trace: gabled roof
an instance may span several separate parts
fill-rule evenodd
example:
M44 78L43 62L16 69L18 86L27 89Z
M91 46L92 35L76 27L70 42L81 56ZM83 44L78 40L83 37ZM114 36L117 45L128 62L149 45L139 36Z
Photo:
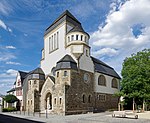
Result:
M19 72L21 77L24 78L25 78L25 76L29 73L26 73L28 72L18 71Z
M75 25L81 25L81 24L71 13L67 10L61 14L50 26L46 29L44 35L48 34L48 33L60 24L65 21L73 23Z
M76 69L77 71L77 64L71 56L67 54L68 55L66 55L61 59L58 61L56 66L55 71L57 70L64 69Z
M21 79L21 83L23 83L23 81L28 73L27 72L19 71L18 72L20 73ZM15 84L15 83L14 82L14 84Z
M12 92L16 91L15 90L15 88L13 88L8 91L7 92L7 93Z
M108 65L98 59L97 59L93 57L91 57L95 67L95 71L101 73L114 77L115 77L119 79L122 79L120 77L114 69Z

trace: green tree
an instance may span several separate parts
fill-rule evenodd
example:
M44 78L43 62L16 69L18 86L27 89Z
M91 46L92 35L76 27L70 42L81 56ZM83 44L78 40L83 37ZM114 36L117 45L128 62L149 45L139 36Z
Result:
M18 99L15 95L9 94L10 95L6 95L4 98L4 100L8 103L13 103L17 101L18 101Z
M136 53L137 54L132 54L131 57L126 58L123 63L123 66L121 74L122 74L122 78L121 85L122 89L121 90L120 95L123 95L125 97L134 99L133 100L133 109L134 107L135 98L138 101L142 99L143 101L143 111L144 109L144 105L145 101L146 101L150 100L150 49L145 49L141 51Z

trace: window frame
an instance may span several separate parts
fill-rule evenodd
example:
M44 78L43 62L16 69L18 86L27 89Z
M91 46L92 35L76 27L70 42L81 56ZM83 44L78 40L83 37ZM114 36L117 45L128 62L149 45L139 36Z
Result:
M107 86L106 81L106 77L103 75L99 75L98 80L98 85L103 86ZM102 79L102 77L103 77L103 78Z
M118 89L118 82L116 78L113 78L111 82L111 87L114 88Z

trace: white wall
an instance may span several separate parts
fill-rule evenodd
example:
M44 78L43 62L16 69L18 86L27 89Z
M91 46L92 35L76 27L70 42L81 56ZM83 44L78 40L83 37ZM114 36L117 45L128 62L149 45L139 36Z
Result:
M90 56L90 49L88 47L84 47L83 51L84 49L84 51L82 56L80 57L79 62L80 69L94 73L94 65L92 60ZM88 56L86 56L86 49L88 52Z
M113 88L111 86L112 79L115 78L107 75L106 75L96 72L95 73L94 78L95 76L94 86L94 90L95 92L104 93L113 94L118 91L120 90L115 88ZM106 79L106 86L102 86L98 85L98 79L99 75L104 75ZM118 84L118 88L119 88L119 80L117 79Z
M66 22L63 23L56 28L56 29L52 31L48 34L45 36L44 41L44 43L45 57L41 62L41 67L46 75L51 73L51 69L56 66L56 63L63 57L67 54L72 55L70 49L66 49L65 47L66 47L65 45L66 41ZM56 33L59 32L59 36L58 49L50 53L49 52L49 37L55 33ZM67 26L70 30L71 28L71 26Z
M21 83L21 77L19 72L18 71L16 79L16 83L15 87L18 88L22 87L22 83L21 85L22 81ZM14 93L14 94L20 101L23 100L23 91L21 96L20 94L19 96L16 94L17 92L16 93L17 89ZM18 87L18 81L20 81L20 85ZM22 106L22 103L21 104Z
M4 98L0 97L0 105L2 105L3 99Z
M21 87L21 82L19 87L18 85L18 81L22 82L21 81L21 77L19 72L17 73L16 82L16 86L15 84L16 88Z
M66 54L65 47L65 23L63 23L60 28L56 30L52 33L47 35L46 36L44 40L44 45L45 55L45 59L41 61L41 67L46 75L50 73L51 73L51 70L55 65L56 67L56 63ZM59 32L59 36L58 49L50 53L49 52L49 37L55 33L56 33Z

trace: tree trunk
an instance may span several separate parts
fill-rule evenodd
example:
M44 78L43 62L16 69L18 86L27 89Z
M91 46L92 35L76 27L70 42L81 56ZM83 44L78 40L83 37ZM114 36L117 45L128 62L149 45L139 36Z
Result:
M143 113L145 110L145 99L143 99Z
M120 111L120 101L118 104L118 111Z
M133 112L135 112L135 101L133 97Z

